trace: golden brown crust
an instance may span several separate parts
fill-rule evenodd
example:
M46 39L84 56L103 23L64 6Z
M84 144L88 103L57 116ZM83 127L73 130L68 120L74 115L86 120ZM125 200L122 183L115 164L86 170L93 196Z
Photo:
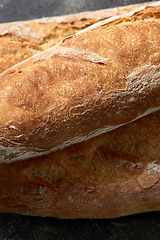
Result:
M159 181L160 161L160 112L156 112L129 124L104 134L100 136L45 156L17 163L5 164L0 164L0 212L10 212L30 215L47 216L51 216L63 218L113 218L136 213L159 210L159 195L160 185Z
M147 116L113 131L104 134L100 136L48 155L47 156L20 162L0 165L0 187L1 191L0 198L0 212L10 212L28 215L47 216L51 216L61 218L113 218L143 212L159 210L160 172L160 113L158 112Z
M22 22L18 22L6 23L0 24L0 73L19 62L24 60L31 56L36 54L54 45L58 42L63 38L70 35L75 33L101 20L106 19L112 16L121 15L133 10L139 7L144 6L150 4L149 2L145 3L113 8L102 10L62 16L45 18L27 21Z
M126 16L105 20L78 33L65 39L53 47L7 70L0 75L1 86L0 90L1 94L1 124L0 128L1 142L1 162L7 162L20 160L57 150L104 133L159 109L160 107L160 99L159 95L160 87L160 54L159 50L160 20L159 18L160 6L149 6Z

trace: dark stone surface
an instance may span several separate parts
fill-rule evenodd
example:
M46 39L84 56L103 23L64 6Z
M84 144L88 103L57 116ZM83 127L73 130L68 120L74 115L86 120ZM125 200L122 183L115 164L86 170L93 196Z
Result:
M75 220L62 220L51 218L45 218L22 216L16 214L0 213L0 240L51 240L49 239L62 240L101 240L105 239L110 240L160 240L160 212L155 212L153 213L148 213L125 217L117 219L107 220L91 220L87 219ZM0 22L23 20L43 17L73 13L84 11L95 10L110 7L120 6L142 2L144 1L128 0L37 0L0 0Z
M102 9L110 7L120 6L137 3L144 2L143 0L0 0L0 22L4 22L22 20L37 18L44 17L60 15L72 13L75 13L83 11L95 10Z
M124 217L118 219L106 220L99 220L101 219L94 220L84 219L70 220L61 220L53 218L42 218L36 217L22 216L14 214L0 214L0 239L3 240L104 240L160 240L160 213L155 212L151 213L140 214L132 216Z

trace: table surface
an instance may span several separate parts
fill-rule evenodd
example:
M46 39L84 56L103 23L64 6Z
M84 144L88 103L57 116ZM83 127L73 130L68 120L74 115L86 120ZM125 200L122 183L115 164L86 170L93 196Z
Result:
M109 219L102 220L98 219L94 220L87 219L69 220L61 220L53 218L44 218L25 216L21 216L16 214L0 213L0 240L46 240L54 239L59 240L81 240L96 239L119 240L123 239L124 240L160 240L160 212L154 212L152 213L147 213L134 215L111 220ZM0 22L5 22L22 20L61 15L86 11L97 10L112 7L121 6L143 2L143 0L138 1L134 0L0 0Z

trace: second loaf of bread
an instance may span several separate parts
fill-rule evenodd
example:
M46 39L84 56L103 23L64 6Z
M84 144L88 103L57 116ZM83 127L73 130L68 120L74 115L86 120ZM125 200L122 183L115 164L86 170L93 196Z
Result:
M130 122L159 109L160 109L160 54L159 50L160 42L159 38L160 32L160 5L156 3L156 6L149 6L122 17L118 17L103 21L75 35L65 39L61 42L48 50L25 61L11 68L0 75L1 86L0 89L0 109L1 113L0 118L0 142L1 146L0 157L0 162L8 162L15 161L41 155L96 136Z
M112 218L139 213L153 211L158 211L160 207L160 111L151 114L119 128L89 140L50 154L33 159L7 164L0 164L0 212L20 213L24 215L49 216L61 218Z
M120 15L125 14L129 12L144 6L151 4L151 2L146 2L144 3L131 5L100 10L97 11L85 12L75 14L60 16L37 19L32 20L15 22L5 23L0 24L0 73L4 71L8 68L46 49L54 45L64 38L81 30L97 22L111 17Z

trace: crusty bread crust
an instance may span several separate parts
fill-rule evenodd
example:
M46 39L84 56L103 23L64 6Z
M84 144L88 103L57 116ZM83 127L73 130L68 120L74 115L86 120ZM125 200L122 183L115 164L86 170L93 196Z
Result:
M16 65L7 70L0 75L1 86L0 87L0 96L1 100L0 107L1 112L0 119L0 131L1 141L0 162L9 162L26 159L34 156L38 156L57 150L93 137L114 129L157 110L160 108L160 54L159 50L160 40L160 4L156 6L148 6L124 16L111 18L100 22L76 34L66 38L51 48Z
M72 146L63 150L41 157L20 162L0 165L0 212L10 212L28 215L47 216L51 216L63 218L113 218L136 213L159 210L160 205L159 200L160 182L159 178L160 166L160 112L156 112L124 126L104 134L100 136Z
M81 30L99 21L115 16L125 14L137 8L145 6L152 2L148 2L144 3L126 6L112 8L90 12L86 12L75 14L67 15L56 17L52 17L33 20L7 23L0 24L0 73L12 66L54 45L64 38Z
M92 139L42 157L14 163L0 165L0 211L16 213L28 215L47 216L51 216L61 218L113 218L143 212L159 210L160 206L160 112L149 115L134 122Z

